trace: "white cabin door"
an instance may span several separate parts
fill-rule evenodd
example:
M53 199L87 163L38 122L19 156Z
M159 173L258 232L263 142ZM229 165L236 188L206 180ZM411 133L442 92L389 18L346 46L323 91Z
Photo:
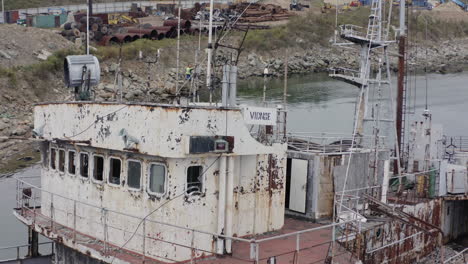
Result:
M305 213L306 209L306 188L307 182L308 160L292 159L291 164L291 176L289 198L289 209L295 211L302 213Z

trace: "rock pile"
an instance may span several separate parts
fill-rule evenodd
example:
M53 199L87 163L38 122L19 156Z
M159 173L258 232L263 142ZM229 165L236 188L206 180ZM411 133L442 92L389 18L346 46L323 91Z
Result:
M60 36L57 31L28 27L24 27L17 25L3 24L5 25L0 25L0 47L0 66L5 67L21 66L36 63L45 59L54 52L63 49L71 48L74 44Z

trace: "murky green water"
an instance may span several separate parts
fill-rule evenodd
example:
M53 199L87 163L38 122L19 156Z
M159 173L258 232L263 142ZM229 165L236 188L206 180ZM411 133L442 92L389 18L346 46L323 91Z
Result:
M288 83L288 130L295 132L320 132L343 133L351 134L354 115L354 110L358 89L348 84L330 79L326 74L311 74L309 75L298 75L290 77ZM432 114L434 123L439 123L444 126L445 134L453 136L468 135L468 73L444 75L436 74L428 75L427 93L428 97L428 107ZM411 96L408 103L415 114L410 115L410 121L420 119L425 106L426 96L426 82L425 76L417 76L416 78L412 77L409 81L411 86L407 93ZM240 81L239 93L240 101L244 103L262 105L263 87L263 77ZM274 103L281 103L283 99L283 80L274 79L267 82L267 101Z
M288 93L288 130L296 132L312 132L351 133L354 113L354 108L358 91L355 87L329 78L323 74L311 74L299 76L293 76L289 78ZM433 115L433 122L443 124L447 135L468 135L468 73L439 75L428 75L428 98L429 108ZM27 243L27 231L24 225L20 224L12 214L12 208L15 207L16 185L14 179L0 179L0 247ZM246 80L240 80L239 85L239 99L240 103L262 106L263 78L254 78ZM426 88L424 75L415 78L416 86L411 79L412 86L417 88L411 94L417 94L412 99L410 105L414 106L416 114L411 119L419 118L425 107ZM268 80L266 98L269 103L278 104L283 102L283 80L277 79ZM39 167L33 167L19 173L20 176L30 176L39 174ZM0 251L0 259L4 258L7 252ZM10 251L8 256L16 255Z

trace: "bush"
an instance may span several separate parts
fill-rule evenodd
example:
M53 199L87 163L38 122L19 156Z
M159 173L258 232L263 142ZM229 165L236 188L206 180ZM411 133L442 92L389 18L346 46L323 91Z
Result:
M0 67L0 78L8 78L13 86L16 86L17 82L17 69L15 68L6 68Z
M73 49L68 49L64 50L61 50L54 53L46 59L48 60L38 63L23 67L25 74L28 79L32 80L40 78L49 78L50 74L56 74L63 71L63 66L65 57L69 55L78 55L83 53L79 50Z
M329 44L335 30L335 21L336 17L334 12L319 14L314 14L310 12L305 16L292 17L286 25L273 28L266 30L253 30L248 33L245 43L245 48L257 50L270 51L286 47L297 47L306 48L315 43L325 46ZM468 36L468 22L452 21L440 20L420 12L413 12L409 18L409 37L411 41L421 41L425 39L426 25L427 20L427 25L428 39L434 41ZM367 28L370 10L369 7L360 7L351 11L339 14L337 18L338 25L351 24L363 27L363 31ZM393 11L392 19L393 25L398 25L398 9ZM391 27L389 37L394 37L394 32Z

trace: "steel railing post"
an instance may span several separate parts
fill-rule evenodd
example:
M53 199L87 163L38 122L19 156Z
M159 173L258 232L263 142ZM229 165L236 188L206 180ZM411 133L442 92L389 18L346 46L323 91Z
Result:
M194 246L195 232L196 231L192 229L191 240L191 259L190 263L193 264L194 262L195 249Z
M37 223L36 222L36 209L37 207L36 202L36 198L35 194L32 194L33 200L33 224Z
M19 260L20 258L20 247L18 247L20 246L16 247L17 255L16 259Z
M51 229L53 232L54 228L53 230L54 224L53 222L54 218L54 206L53 204L54 196L51 192L50 197L51 195L50 209L50 213L51 225Z
M107 210L104 208L102 208L101 213L102 214L103 228L104 246L104 255L107 255Z
M146 220L147 219L143 218L142 229L142 262L145 263L146 253L146 244L145 246L146 238Z
M76 222L76 200L73 200L73 241L75 244L76 240L76 234L77 230L75 229L77 229Z
M256 263L257 264L259 264L259 244L257 243L255 243L255 249L256 257L255 255Z
M250 258L251 260L258 261L257 258L257 243L256 245L255 240L251 240L250 243Z
M296 259L298 264L300 263L299 259L300 243L300 233L297 233L296 236Z

